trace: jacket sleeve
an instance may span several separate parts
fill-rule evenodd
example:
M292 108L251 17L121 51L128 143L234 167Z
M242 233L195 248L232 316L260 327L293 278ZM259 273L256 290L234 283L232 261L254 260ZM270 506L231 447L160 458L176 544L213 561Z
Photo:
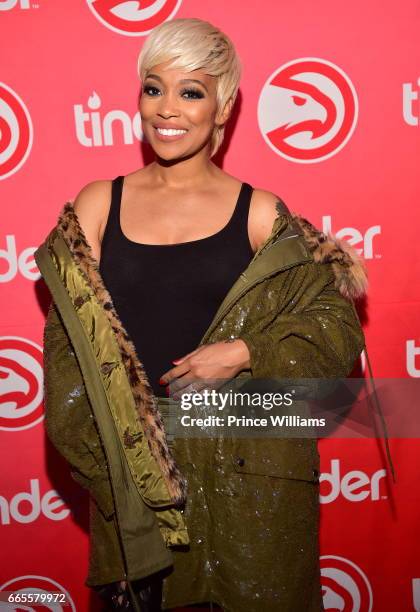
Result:
M341 378L347 376L352 370L357 359L364 347L364 335L352 302L341 295L335 285L335 276L330 263L309 262L281 272L272 291L278 298L267 315L259 319L250 332L245 331L239 336L247 345L250 355L250 364L253 378Z
M105 456L85 388L81 371L70 340L53 301L49 308L44 330L44 392L45 424L48 437L54 446L70 465L72 478L90 492L105 518L112 516L114 509L112 493Z

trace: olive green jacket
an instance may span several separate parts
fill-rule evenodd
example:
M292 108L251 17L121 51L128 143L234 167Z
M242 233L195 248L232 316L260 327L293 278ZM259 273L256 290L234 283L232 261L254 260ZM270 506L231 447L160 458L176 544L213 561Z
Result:
M169 446L158 404L133 344L119 318L72 205L69 201L63 208L55 226L35 253L35 260L53 298L48 314L44 333L45 403L47 433L54 445L70 464L72 477L88 490L106 519L115 517L126 577L133 580L173 564L172 550L189 543L191 537L181 508L188 495L188 481L181 468L195 440L183 440L175 450ZM352 300L363 295L367 285L365 267L356 252L346 243L323 234L302 217L290 213L283 203L278 202L278 214L270 235L228 292L200 343L217 342L231 337L242 338L249 348L251 368L237 374L244 378L327 378L348 376L364 346L364 337ZM254 473L317 483L319 475L319 457L315 439L248 440L253 449L243 465L243 439L224 441L223 452L234 464L235 472Z

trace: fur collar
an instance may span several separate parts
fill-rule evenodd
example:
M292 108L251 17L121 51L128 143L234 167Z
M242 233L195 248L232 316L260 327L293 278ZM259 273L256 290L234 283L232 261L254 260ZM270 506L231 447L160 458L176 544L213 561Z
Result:
M327 263L331 263L335 276L335 285L342 295L348 299L357 299L363 297L366 293L368 284L367 275L367 271L363 260L352 246L346 241L323 233L314 226L306 219L300 215L291 214L291 217L299 226L316 262Z
M67 202L60 213L57 225L57 230L65 241L76 263L83 273L107 315L116 337L124 364L132 389L138 416L148 443L149 448L161 471L173 503L177 504L184 503L186 496L186 481L179 470L168 446L162 418L159 412L153 391L147 379L144 368L137 355L136 350L115 309L110 295L101 277L97 260L93 257L91 248L81 227L72 202ZM316 261L322 263L331 262L335 274L337 287L344 296L351 299L363 296L367 286L366 271L361 259L352 247L345 242L324 234L318 230L308 221L299 215L286 213L299 227ZM123 442L129 446L132 442L128 436ZM278 210L278 218L285 212Z

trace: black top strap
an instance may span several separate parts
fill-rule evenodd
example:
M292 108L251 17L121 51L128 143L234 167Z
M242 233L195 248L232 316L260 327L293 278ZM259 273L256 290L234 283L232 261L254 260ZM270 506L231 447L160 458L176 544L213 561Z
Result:
M120 221L119 217L123 183L123 176L118 176L112 180L111 202L107 220L103 236L102 238L101 251L105 249L109 241L117 239L119 233Z
M112 182L112 192L111 207L113 208L117 207L119 209L121 202L123 184L124 176L119 176L114 178Z
M247 183L243 183L241 189L237 202L237 204L231 220L230 226L230 230L234 232L247 232L247 227L250 203L251 198L253 190L253 187Z

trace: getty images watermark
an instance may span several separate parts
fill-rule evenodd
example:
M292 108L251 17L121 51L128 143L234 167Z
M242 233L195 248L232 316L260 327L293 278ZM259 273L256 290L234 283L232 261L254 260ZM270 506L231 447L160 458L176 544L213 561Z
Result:
M227 427L289 427L326 426L325 419L303 417L298 414L271 414L267 417L261 415L261 410L267 412L279 407L290 408L293 404L294 390L283 394L279 392L251 393L234 391L220 392L213 390L204 389L200 392L181 393L180 406L182 411L191 411L196 408L201 413L205 410L216 411L220 414L211 414L196 416L196 409L193 416L189 414L182 414L179 421L183 427L198 427L202 428ZM252 416L247 413L237 414L239 408L252 408ZM230 411L229 415L222 411Z
M231 437L301 437L374 438L383 436L383 422L386 422L389 437L420 437L420 384L419 379L365 379L358 378L336 379L243 379L228 380L195 380L186 386L172 389L168 398L159 398L159 407L167 433L175 437L211 437L227 435Z

